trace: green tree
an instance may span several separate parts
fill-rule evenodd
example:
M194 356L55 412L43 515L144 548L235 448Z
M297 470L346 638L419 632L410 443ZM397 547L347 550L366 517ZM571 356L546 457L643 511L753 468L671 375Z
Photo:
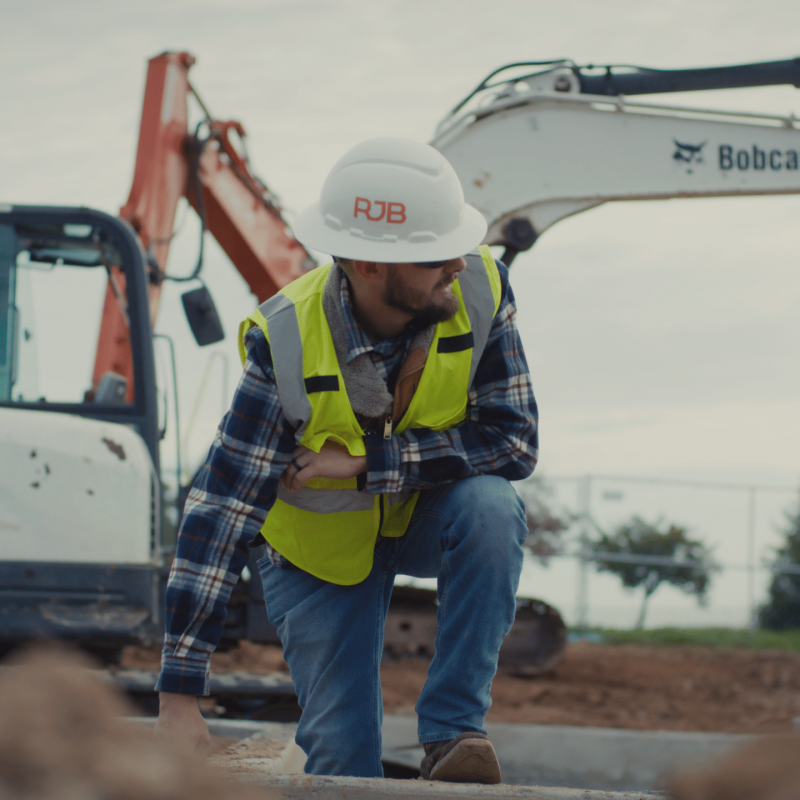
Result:
M791 628L800 628L800 574L775 572L769 590L769 599L759 612L759 622L762 627L775 630L783 630ZM800 566L800 505L795 513L786 513L785 541L782 547L776 549L776 566Z
M644 623L648 601L661 583L665 582L673 585L688 594L694 594L701 605L706 603L712 572L719 568L713 562L711 551L700 541L689 538L686 528L661 521L651 524L636 516L628 522L621 525L610 535L601 532L601 536L593 542L597 571L616 573L624 586L631 589L642 587L644 595L636 628L642 629ZM645 563L636 563L635 558L641 558ZM604 560L603 554L614 558Z

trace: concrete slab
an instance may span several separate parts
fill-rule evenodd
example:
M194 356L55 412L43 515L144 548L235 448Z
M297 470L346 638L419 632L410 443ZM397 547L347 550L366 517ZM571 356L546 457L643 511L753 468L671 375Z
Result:
M470 784L450 784L432 781L310 776L301 774L304 755L294 741L295 724L253 722L229 720L209 720L210 733L216 736L231 737L243 733L248 735L239 742L242 747L242 754L211 759L231 777L240 782L267 789L271 798L277 796L291 800L413 800L658 800L658 795L645 793L623 793L554 787L547 788L504 784L493 786ZM260 746L271 753L266 757L250 757L249 752L258 752ZM406 734L400 726L394 726L393 733Z
M389 800L430 795L443 798L480 797L492 798L511 797L562 800L656 797L664 774L675 767L701 766L753 738L749 736L662 731L640 731L575 727L492 724L486 725L499 757L504 783L501 787L455 787L444 783L415 780L328 778L300 775L305 757L293 741L297 724L213 719L208 721L212 735L249 741L270 739L279 746L271 758L252 758L244 752L229 771L238 780L278 788L284 797L301 797L310 789L315 798L375 796ZM383 727L383 762L417 770L424 753L417 740L415 717L386 715ZM153 720L140 720L144 724L153 724Z
M268 731L262 731L241 739L236 743L210 758L211 763L233 778L240 781L250 779L260 780L268 776L287 775L303 775L306 757L294 740L293 732L279 730L274 738Z
M263 735L274 740L285 744L294 741L294 735L297 727L297 723L283 723L245 720L207 719L210 735L219 737L244 739L257 734ZM150 724L154 724L154 718Z
M564 726L503 724L490 724L486 726L499 758L504 782L526 786L547 786L619 791L658 791L663 784L663 775L675 767L685 767L705 764L754 737L721 733L713 734L667 731L645 731ZM383 727L384 761L418 767L424 750L417 744L416 717L386 716Z
M285 723L258 721L219 719L209 718L207 722L210 734L217 737L226 738L244 739L254 735L261 735L285 744L294 740L294 735L297 727L297 723ZM130 722L152 728L156 721L156 717L133 717L128 718Z
M486 786L475 784L452 784L430 781L304 776L249 775L236 776L244 783L270 789L270 795L295 800L371 800L658 800L659 795L644 793L625 793L559 788L550 788L504 785Z

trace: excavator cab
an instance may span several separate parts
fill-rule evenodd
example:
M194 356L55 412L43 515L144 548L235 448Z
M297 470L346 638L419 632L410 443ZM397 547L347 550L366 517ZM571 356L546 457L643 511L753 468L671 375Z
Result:
M7 402L32 403L73 403L96 402L126 404L127 380L122 376L104 374L96 391L92 384L92 361L99 330L100 316L107 281L110 277L117 289L116 299L121 311L127 316L127 299L120 285L121 257L111 238L99 224L62 222L57 224L35 223L4 224L0 228L0 283L3 300L0 306L0 400ZM129 351L131 344L129 339L123 346Z
M89 209L51 209L18 206L0 213L0 405L69 413L132 423L146 442L154 463L158 463L155 432L155 383L147 293L147 282L140 246L128 228L118 220ZM112 344L134 364L132 381L121 370L107 369L95 375L96 352L106 344L99 337L104 303L113 303L125 324L125 334Z
M78 641L111 653L126 643L157 638L161 629L162 567L157 403L145 265L140 245L129 227L119 220L90 209L0 206L0 452L0 651L22 641L44 636ZM113 344L133 363L133 381L107 368L102 375L94 375L101 318L110 301L124 320L126 336Z

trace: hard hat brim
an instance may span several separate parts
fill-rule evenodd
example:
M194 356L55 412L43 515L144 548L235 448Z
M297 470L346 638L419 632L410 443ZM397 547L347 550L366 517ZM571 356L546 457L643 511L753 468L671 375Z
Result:
M356 229L335 229L325 224L323 214L318 201L301 213L297 218L293 227L295 237L305 246L333 256L382 263L417 263L455 258L470 252L482 242L486 234L488 226L482 214L472 206L465 204L462 222L456 229L445 234L436 236L435 240L411 242L400 239L392 241L368 239Z

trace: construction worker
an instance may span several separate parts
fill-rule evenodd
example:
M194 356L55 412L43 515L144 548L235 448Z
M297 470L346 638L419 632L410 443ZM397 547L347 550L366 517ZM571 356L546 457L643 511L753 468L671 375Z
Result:
M496 755L483 727L501 642L513 623L526 528L523 505L509 482L529 476L537 459L537 413L528 369L515 324L515 308L506 268L480 246L487 225L478 211L465 203L456 172L436 149L401 138L380 138L355 146L338 161L323 185L320 200L298 218L294 232L304 245L334 255L334 263L309 272L263 304L243 322L239 337L245 373L186 505L167 594L167 629L160 680L158 735L177 735L202 746L209 738L194 696L208 693L208 661L224 625L226 602L254 544L267 544L259 565L269 619L277 626L302 711L295 740L307 755L306 773L380 777L382 701L379 672L385 619L396 574L439 579L436 649L417 707L420 741L427 752L420 771L428 779L496 783L501 780Z

